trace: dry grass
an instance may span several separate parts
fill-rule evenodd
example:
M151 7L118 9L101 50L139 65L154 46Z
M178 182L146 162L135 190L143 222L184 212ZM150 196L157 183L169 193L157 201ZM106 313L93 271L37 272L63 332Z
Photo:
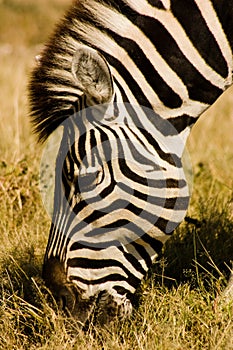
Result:
M226 282L227 269L226 265L232 257L233 205L232 197L233 149L232 129L233 123L233 107L232 88L198 122L189 141L189 149L195 173L193 195L188 215L195 220L193 224L183 223L167 246L163 256L139 291L133 318L124 324L115 324L101 331L92 327L84 334L72 321L65 318L58 312L52 298L44 288L40 278L43 256L48 236L49 220L41 202L38 186L38 171L42 149L36 143L27 118L27 96L26 87L29 73L34 63L34 58L57 19L67 5L67 0L40 1L26 0L0 1L0 133L0 268L1 280L0 309L0 349L117 349L144 349L149 350L184 349L233 349L233 317L232 310L229 306L220 307L215 298Z

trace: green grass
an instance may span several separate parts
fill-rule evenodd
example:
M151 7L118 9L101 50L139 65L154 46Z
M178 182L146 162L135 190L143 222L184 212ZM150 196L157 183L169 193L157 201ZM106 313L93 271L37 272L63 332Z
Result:
M105 329L98 330L93 326L84 334L72 320L66 318L56 310L56 306L50 294L46 290L40 277L44 253L48 237L49 219L41 202L38 185L38 176L42 147L37 145L28 121L27 84L29 74L34 64L34 57L38 53L56 21L67 6L68 0L59 1L7 0L0 2L0 136L0 307L0 349L89 349L144 349L148 350L161 349L216 349L233 350L233 312L231 307L218 302L218 297L225 284L233 245L233 193L233 141L232 137L233 115L233 106L232 89L225 93L214 106L209 109L194 128L188 146L194 172L193 192L188 214L193 219L193 223L183 223L165 247L163 254L140 288L132 319L122 324L114 324Z

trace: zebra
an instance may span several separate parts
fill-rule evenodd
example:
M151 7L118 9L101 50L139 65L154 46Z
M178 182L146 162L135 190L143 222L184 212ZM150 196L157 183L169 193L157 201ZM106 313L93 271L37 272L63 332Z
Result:
M29 95L32 121L39 140L43 142L54 135L62 124L55 163L54 201L51 227L43 265L43 279L62 309L83 324L92 318L103 326L116 317L128 317L132 311L132 297L166 241L184 218L188 207L190 194L181 159L192 126L203 112L232 84L233 10L233 0L76 0L58 25L44 49L32 74L29 84ZM232 298L232 291L228 286L228 293Z

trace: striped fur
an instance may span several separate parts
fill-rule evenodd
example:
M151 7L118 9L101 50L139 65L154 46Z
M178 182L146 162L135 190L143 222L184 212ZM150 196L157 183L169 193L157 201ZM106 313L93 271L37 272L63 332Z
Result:
M181 158L190 129L198 118L232 83L232 55L233 1L185 0L80 0L75 3L61 22L42 53L39 66L33 72L30 84L31 118L40 140L44 141L63 122L63 135L56 163L55 197L51 230L45 258L43 275L47 284L61 303L83 323L94 313L100 323L106 323L115 315L129 315L131 310L130 299L167 239L184 217L188 204L189 194L181 162Z

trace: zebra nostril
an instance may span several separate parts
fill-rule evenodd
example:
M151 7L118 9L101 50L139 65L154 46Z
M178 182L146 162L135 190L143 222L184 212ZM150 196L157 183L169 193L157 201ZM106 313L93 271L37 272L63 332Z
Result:
M60 301L59 305L60 303L60 308L63 310L65 310L67 306L67 299L65 295L61 295L60 297Z
M60 309L68 313L68 314L72 314L73 311L75 307L76 299L74 295L68 288L69 287L63 287L60 291L58 299L58 305Z

